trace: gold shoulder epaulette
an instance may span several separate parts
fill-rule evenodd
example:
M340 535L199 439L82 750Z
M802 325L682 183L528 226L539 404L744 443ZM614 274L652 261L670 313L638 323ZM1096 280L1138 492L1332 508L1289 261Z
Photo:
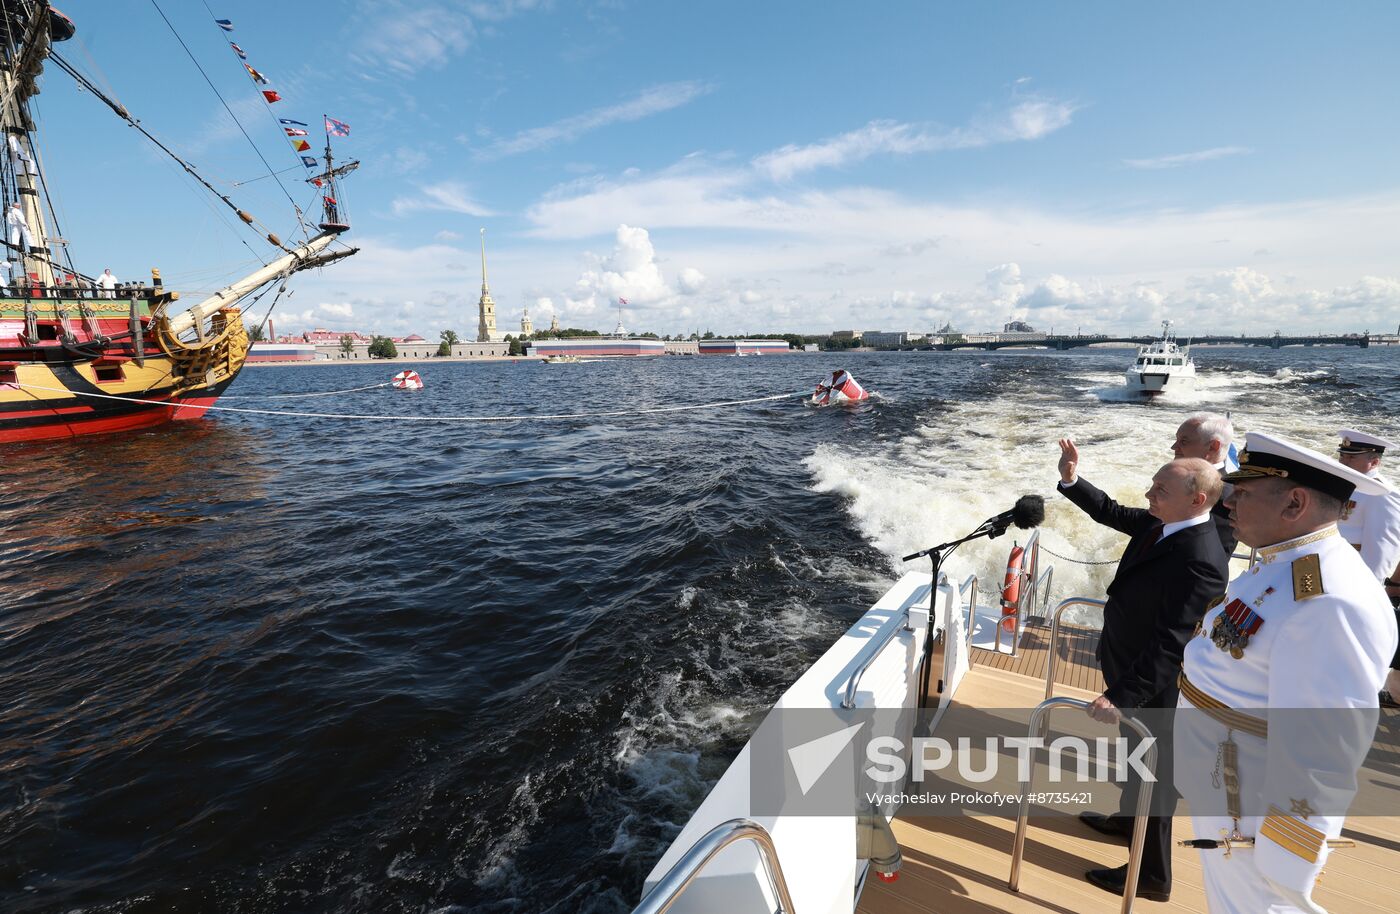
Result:
M1320 567L1320 559L1318 554L1315 553L1296 558L1291 564L1294 595L1295 600L1301 600L1321 595L1325 592Z
M1217 607L1224 601L1225 595L1223 594L1212 599L1206 606L1204 611L1208 612Z

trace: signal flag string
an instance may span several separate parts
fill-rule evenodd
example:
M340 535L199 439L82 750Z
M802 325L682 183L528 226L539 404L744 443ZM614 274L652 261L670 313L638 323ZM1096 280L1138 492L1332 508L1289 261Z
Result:
M367 421L430 422L494 422L620 418L646 414L674 413L743 405L811 396L806 393L789 393L762 397L698 404L586 413L531 415L464 416L385 415L317 413L220 406L188 407L194 409L234 413L302 418L316 418ZM10 382L15 386L28 390L50 392L139 404L169 407L180 407L178 402L133 398Z

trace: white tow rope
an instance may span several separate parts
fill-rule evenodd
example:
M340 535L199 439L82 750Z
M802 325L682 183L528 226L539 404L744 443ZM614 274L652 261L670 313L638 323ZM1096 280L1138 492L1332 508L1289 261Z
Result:
M431 422L490 422L618 418L646 414L685 412L774 401L809 396L805 393L788 393L762 397L679 406L657 407L601 412L536 415L450 416L344 414L286 411L250 408L212 406L188 408L234 413L302 418L338 419L368 421ZM28 384L14 384L24 389L68 394L77 396L157 406L181 406L178 402L141 399Z
M220 397L221 400L232 399L272 399L321 397L376 389L390 386L393 381L378 384L341 390L305 393L266 395L225 395Z

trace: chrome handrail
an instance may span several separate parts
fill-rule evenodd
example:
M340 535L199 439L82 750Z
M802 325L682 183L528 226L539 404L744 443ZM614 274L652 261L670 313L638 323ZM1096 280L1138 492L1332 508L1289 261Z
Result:
M1054 677L1056 665L1061 617L1065 610L1074 606L1090 606L1102 608L1106 605L1106 601L1079 597L1073 597L1063 601L1057 605L1052 617L1049 641L1049 653L1047 663L1045 698L1050 700L1053 696Z
M1035 587L1038 596L1041 592L1041 584L1044 583L1044 596L1041 602L1040 611L1042 615L1048 615L1049 605L1053 580L1054 565L1048 567L1036 582Z
M632 914L664 914L686 890L704 867L724 848L739 841L750 840L757 845L761 861L778 904L777 914L795 914L791 897L771 835L761 824L746 818L735 818L722 823L709 831L687 851L635 908Z
M1135 897L1153 787L1153 781L1144 781L1139 788L1121 909L1121 914L1130 914ZM1020 799L1008 886L1012 892L1019 892L1019 881L1029 814L1030 791L1033 779L1033 767L1029 768L1026 779L1019 782ZM1039 733L1042 720L1049 711L1057 707L1088 708L1089 702L1070 698L1051 698L1042 702L1031 714L1028 731L1028 740ZM1142 740L1152 740L1151 732L1140 720L1124 715L1122 721L1134 729ZM1157 748L1154 740L1148 744L1144 757L1146 767L1155 779Z
M971 595L967 601L967 623L965 628L964 637L965 642L970 646L977 602L979 594L979 579L975 573L967 577L958 589L958 596L960 600L970 589Z
M841 706L847 709L855 708L855 696L861 679L870 666L901 631L913 631L910 621L909 610L906 606L886 623L886 627L867 643L866 656L849 678ZM930 625L933 624L932 614L937 585L931 585L930 598Z

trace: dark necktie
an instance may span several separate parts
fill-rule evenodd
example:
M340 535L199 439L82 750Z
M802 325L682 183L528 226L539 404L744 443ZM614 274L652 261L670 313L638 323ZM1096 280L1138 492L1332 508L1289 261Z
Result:
M1134 549L1131 556L1133 560L1139 560L1147 555L1161 537L1164 526L1161 522L1156 522L1143 536Z

